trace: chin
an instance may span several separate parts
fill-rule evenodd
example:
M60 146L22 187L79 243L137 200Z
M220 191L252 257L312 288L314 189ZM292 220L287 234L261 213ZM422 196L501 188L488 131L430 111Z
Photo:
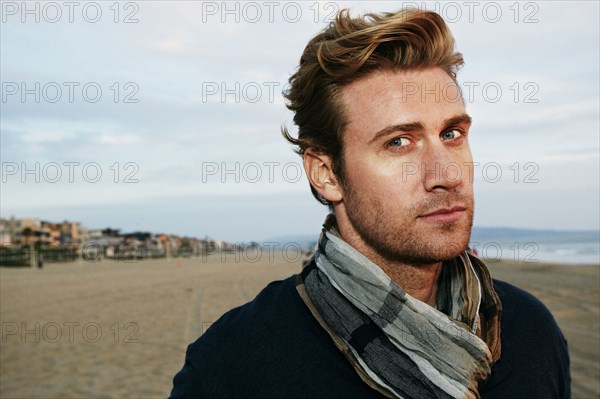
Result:
M450 226L442 226L434 231L425 231L412 236L420 237L401 244L396 250L395 257L414 264L429 264L442 262L456 258L468 248L470 238L471 226L458 226L454 224Z
M431 251L423 251L419 253L407 253L404 255L404 259L407 263L418 264L424 264L422 265L437 263L447 261L455 258L459 256L467 247L466 246L462 247L448 248L442 251L438 250L435 250L439 248L432 249Z
M436 244L430 253L436 258L438 262L452 259L457 257L463 252L468 249L468 246L470 238L470 228L469 231L465 233L458 233L452 236L447 236L441 241Z

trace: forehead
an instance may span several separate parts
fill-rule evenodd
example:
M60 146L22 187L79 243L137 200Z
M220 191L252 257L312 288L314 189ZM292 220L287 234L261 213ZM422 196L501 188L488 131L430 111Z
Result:
M375 71L343 87L341 93L341 97L347 116L348 130L351 131L357 128L363 131L375 132L392 124L420 122L429 127L435 128L445 120L453 116L464 114L465 109L460 90L452 78L440 68L430 68L421 70L407 71L384 70L380 71Z

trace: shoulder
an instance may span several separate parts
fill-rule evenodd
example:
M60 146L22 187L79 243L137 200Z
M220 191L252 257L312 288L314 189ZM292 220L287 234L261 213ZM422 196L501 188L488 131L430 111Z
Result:
M291 338L306 334L312 330L308 327L314 324L311 316L296 291L296 274L284 280L271 282L250 302L228 311L213 324L198 341L203 347L214 348L226 341L229 348L233 345L238 346L246 352L253 351L263 351L265 345L271 346L283 342L289 342Z
M493 367L492 376L482 394L483 398L509 397L514 398L566 398L570 396L569 356L566 341L552 314L542 302L530 293L505 282L494 280L494 287L502 304L501 327L501 338L502 352L500 360Z
M530 293L506 282L494 279L493 282L494 288L496 292L501 300L503 308L503 313L505 315L507 311L510 316L522 316L524 312L535 312L534 316L538 316L544 319L553 319L551 314L545 305L536 297Z
M549 309L536 297L530 293L505 282L494 280L494 287L500 299L502 305L501 330L502 335L507 341L507 350L517 350L521 351L538 350L543 354L554 353L555 349L566 348L566 341L557 323Z
M273 351L268 350L267 344L277 345L281 335L296 321L285 309L295 306L293 295L293 276L285 280L273 282L263 289L253 301L229 311L212 324L209 329L187 348L184 367L174 378L171 398L181 398L188 397L192 394L204 397L224 397L224 391L233 396L237 385L245 385L245 379L262 379L261 372L269 362L274 362ZM250 359L255 367L249 368L243 367Z
M263 289L253 301L227 312L217 321L195 342L188 346L184 366L174 378L171 398L185 398L191 396L210 398L263 398L334 397L341 392L348 398L367 398L372 396L365 384L356 378L355 373L332 343L328 335L318 324L301 299L296 290L296 275L285 280L273 282Z
M258 330L269 331L276 323L279 329L288 323L294 323L296 320L290 311L300 305L295 290L295 275L284 280L271 282L250 302L235 308L227 312L209 328L203 336L203 340L208 340L213 339L217 336L221 337L225 336L253 334Z

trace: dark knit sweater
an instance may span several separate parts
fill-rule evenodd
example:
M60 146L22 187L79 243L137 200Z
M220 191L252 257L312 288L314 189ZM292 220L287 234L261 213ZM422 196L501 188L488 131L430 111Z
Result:
M271 283L251 302L227 312L195 342L188 347L183 368L174 378L171 398L224 398L331 399L335 398L350 399L382 398L382 396L363 382L340 352L336 348L328 334L321 328L295 290L295 275L285 280ZM480 390L482 399L546 399L570 397L570 377L567 344L552 315L540 301L528 293L507 283L494 280L494 286L502 303L501 332L502 356L492 369L492 376Z

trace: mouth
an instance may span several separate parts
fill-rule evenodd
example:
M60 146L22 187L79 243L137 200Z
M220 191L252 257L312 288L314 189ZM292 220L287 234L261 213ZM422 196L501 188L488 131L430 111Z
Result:
M446 223L453 222L459 219L464 216L466 212L466 208L464 206L460 206L456 206L440 208L434 210L418 216L418 218L423 220L427 222L438 223Z

